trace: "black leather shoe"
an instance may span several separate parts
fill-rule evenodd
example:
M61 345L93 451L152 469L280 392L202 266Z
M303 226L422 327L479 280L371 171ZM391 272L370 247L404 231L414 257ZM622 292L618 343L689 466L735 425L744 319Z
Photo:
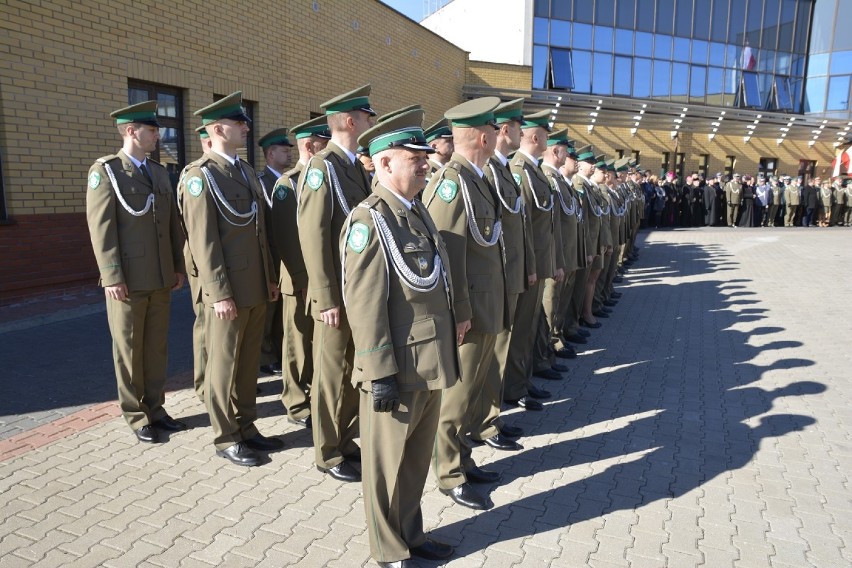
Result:
M534 398L539 399L546 399L551 397L551 393L534 385L535 384L530 384L527 389L528 395Z
M591 336L591 332L585 329L579 328L578 327L577 333L582 336L587 338Z
M468 508L479 510L487 510L492 506L489 500L481 495L468 483L464 483L450 490L440 489L441 493L450 496L454 502Z
M620 299L623 295L623 293L617 292L612 292L610 295L611 298L616 299Z
M308 429L312 429L312 420L310 415L300 419L294 419L288 415L287 421L292 424L302 426Z
M361 474L351 465L348 462L344 461L339 464L331 468L323 468L317 465L317 469L322 472L328 474L336 480L346 482L361 482Z
M556 356L562 359L577 359L577 353L573 347L565 346L567 347L561 347L556 350ZM585 339L583 339L583 343L587 343ZM568 341L567 339L564 341Z
M617 301L611 300L607 300L603 302L603 305L607 307L613 307L617 305L618 303Z
M500 435L501 433L504 437L515 438L519 438L523 436L525 432L521 428L504 424L499 428Z
M425 542L420 546L409 548L410 554L422 558L435 561L447 559L453 555L454 551L454 547L448 544L432 540L427 538Z
M182 431L187 429L187 425L180 421L173 419L170 415L165 415L164 417L151 423L152 426L166 431L173 432Z
M549 380L562 380L562 375L558 372L553 369L545 369L543 370L534 372L533 376L544 379Z
M465 476L468 482L477 483L493 483L500 480L500 474L496 472L483 469L475 465L470 469L465 471Z
M265 437L259 433L253 437L242 441L249 449L260 451L273 451L282 449L284 447L284 443L281 439Z
M506 403L513 406L517 406L531 411L539 411L543 410L543 406L541 403L529 396L524 396L519 399L513 400L505 400Z
M582 318L580 318L579 322L581 326L593 329L596 329L602 327L602 324L599 322L589 322Z
M517 442L502 435L499 433L491 438L484 439L485 444L495 449L507 451L518 451L523 447Z
M159 443L159 435L152 425L145 425L134 431L135 435L140 442L149 443Z
M272 363L272 364L260 366L260 370L261 372L269 375L280 376L282 375L282 368L280 363Z
M256 453L243 442L239 442L223 450L217 450L216 455L227 459L233 463L239 465L251 467L260 465L261 461L260 456Z
M593 315L597 318L601 318L605 319L609 318L609 314L605 312L602 309L600 310L593 311Z
M554 363L551 368L556 371L560 373L565 373L570 371L570 369L568 366L560 364L561 363Z
M565 341L570 343L579 344L583 345L588 343L587 338L578 332L576 333L568 334L564 336ZM557 356L559 356L559 352L557 352Z
M401 560L389 562L383 562L377 561L377 565L381 568L417 568L417 564L410 558Z

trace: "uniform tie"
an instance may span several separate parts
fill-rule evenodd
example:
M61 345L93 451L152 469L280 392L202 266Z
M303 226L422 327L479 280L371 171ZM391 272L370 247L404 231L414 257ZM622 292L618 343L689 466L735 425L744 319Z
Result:
M234 167L244 180L244 181L248 181L248 180L241 166L241 163L239 158L237 158L234 163Z
M146 178L153 187L153 183L152 178L148 169L147 166L146 162L142 162L139 167L139 168L142 173Z

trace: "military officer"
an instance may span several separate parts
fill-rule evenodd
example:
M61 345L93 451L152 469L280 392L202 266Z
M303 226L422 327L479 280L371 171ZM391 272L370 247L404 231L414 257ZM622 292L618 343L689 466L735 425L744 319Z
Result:
M564 278L564 272L557 259L555 243L560 239L558 225L555 221L554 198L549 182L542 172L538 162L547 147L547 136L550 130L551 111L542 111L524 116L523 133L519 150L513 158L510 165L513 176L521 188L523 198L532 228L532 241L537 281L518 297L514 327L518 332L511 336L504 388L504 400L509 404L532 410L542 410L542 404L533 399L550 397L550 393L535 386L531 380L534 370L539 377L557 380L561 378L560 373L550 367L534 369L534 349L536 338L535 330L541 313L545 279L552 278L559 282Z
M435 152L429 156L430 170L429 178L436 171L448 163L452 156L454 150L452 130L450 126L449 121L445 118L443 118L425 130L426 139Z
M843 178L837 177L832 187L833 203L830 216L830 226L843 226L846 206L846 195L844 186L846 182Z
M727 206L727 226L734 227L737 225L739 209L742 199L742 187L740 174L734 174L733 179L725 184L724 190Z
M410 566L411 555L439 561L453 554L453 547L427 538L423 531L421 502L441 408L442 390L453 386L460 377L447 250L427 210L415 197L424 189L429 168L426 155L432 152L420 127L424 112L415 108L379 123L359 137L359 143L368 150L377 169L374 193L351 211L340 244L343 266L343 296L350 320L356 351L352 381L359 388L364 500L371 554L380 566Z
M163 407L167 368L167 335L172 291L182 287L186 271L181 250L183 242L179 216L166 169L146 155L156 150L159 137L156 101L146 101L111 112L123 141L119 152L98 159L89 170L86 203L87 220L91 242L100 273L99 283L105 291L108 324L113 342L113 357L118 389L118 398L123 417L141 442L155 443L160 440L157 428L172 432L186 429L185 424L171 418Z
M845 206L843 220L843 225L847 227L852 227L852 182L848 176L844 176L842 184L843 184L845 195L844 199L845 201Z
M309 395L313 377L312 342L315 322L307 309L305 301L308 285L308 280L298 231L296 193L300 175L311 158L325 148L331 136L326 117L322 115L291 128L290 133L295 139L299 158L294 167L287 171L277 180L273 194L272 206L273 228L272 235L281 260L279 285L283 297L282 304L283 338L282 347L282 402L287 411L287 419L290 423L310 428L311 424Z
M604 182L605 165L604 156L595 156L593 147L589 145L578 150L578 172L572 181L576 190L582 197L583 202L584 218L588 220L586 248L589 255L593 256L583 295L583 301L580 311L579 324L587 328L598 328L602 326L596 319L592 311L596 283L604 266L608 228L608 213L604 209L597 185Z
M517 297L536 281L534 257L532 247L532 230L525 212L523 199L509 167L509 156L519 149L522 133L524 98L519 98L499 105L494 111L495 119L499 128L495 150L483 171L488 181L494 188L502 207L502 223L504 243L506 254L506 287L510 321L514 320ZM511 327L499 332L496 339L494 356L475 410L471 438L500 450L518 450L522 447L514 440L524 434L522 429L504 423L500 415L503 392L503 378L506 369Z
M371 127L375 113L369 103L370 84L333 98L320 105L326 116L331 138L326 148L311 159L300 177L297 193L298 205L297 217L308 280L307 302L315 321L313 340L314 371L311 396L311 412L316 465L318 469L341 481L360 481L360 473L350 462L360 460L360 451L354 440L357 435L358 396L351 382L352 364L354 352L349 322L343 305L341 293L339 236L349 211L372 193L370 177L356 157L358 137Z
M470 482L489 483L499 480L499 473L479 468L473 461L471 444L467 436L471 427L472 410L493 358L497 333L509 326L505 281L500 200L484 176L483 170L496 147L496 124L493 112L500 102L498 97L483 97L463 103L446 111L445 116L452 124L455 151L449 163L433 175L424 193L425 202L447 246L454 287L454 310L457 321L457 337L461 361L461 379L444 393L435 443L434 467L440 492L450 496L457 504L476 509L486 509L493 505L472 487Z
M269 240L269 248L276 273L276 282L280 282L280 268L281 256L277 248L273 234L273 222L272 209L275 184L290 165L292 144L289 138L287 128L278 128L261 137L258 143L264 154L266 165L258 174L264 193L265 213L267 224L267 236ZM283 338L282 310L283 300L280 295L276 302L270 302L267 308L261 354L261 372L278 376L282 375L282 356L281 349Z
M782 205L783 197L783 189L776 181L776 179L773 175L770 179L770 195L769 199L770 203L768 208L769 210L766 221L766 226L774 228L779 209Z
M799 206L801 203L801 189L798 184L798 180L792 180L789 176L785 176L785 188L784 197L786 205L785 227L791 227L795 226L796 217Z
M217 454L238 465L257 466L262 462L258 451L272 451L284 446L280 439L264 437L255 427L257 374L267 302L277 300L278 290L266 235L262 189L253 168L237 156L237 150L245 145L250 120L242 107L240 91L194 112L200 116L212 143L210 152L185 173L183 209L190 253L199 273L199 299L205 310L205 330L208 358L205 374L205 402L210 418Z

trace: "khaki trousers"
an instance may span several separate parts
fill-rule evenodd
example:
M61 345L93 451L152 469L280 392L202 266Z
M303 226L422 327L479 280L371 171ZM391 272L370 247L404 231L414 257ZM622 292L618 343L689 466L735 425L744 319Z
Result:
M282 308L283 333L282 346L282 378L283 388L281 400L289 416L293 419L300 420L310 415L310 392L313 374L312 343L314 320L306 311L305 299L298 291L295 296L283 295Z
M509 340L509 354L506 363L506 371L503 377L503 400L516 400L527 395L527 386L532 378L532 370L533 362L532 358L536 335L535 331L541 309L541 301L544 294L544 286L540 279L518 297L518 304L515 310L515 321L512 327L512 334Z
M163 408L165 387L167 376L167 344L171 297L170 289L129 292L125 302L106 298L107 317L112 340L114 366L117 382L119 403L124 419L134 431L164 417L167 413Z
M260 363L262 365L270 365L274 363L278 363L282 361L282 355L280 351L283 340L283 329L282 312L283 294L274 302L268 302L264 326Z
M591 267L587 266L576 271L573 285L570 296L570 300L567 307L566 319L563 324L562 331L563 335L574 333L579 329L579 319L582 311L588 277Z
M786 209L785 222L785 226L794 226L795 217L799 205L787 205Z
M193 360L193 381L195 393L201 402L204 403L204 375L207 362L207 351L205 339L204 322L206 310L203 303L196 303L195 301L198 296L198 278L189 274L187 277L189 284L195 317L192 330Z
M737 221L738 214L740 206L739 204L727 204L727 225L732 226L736 225Z

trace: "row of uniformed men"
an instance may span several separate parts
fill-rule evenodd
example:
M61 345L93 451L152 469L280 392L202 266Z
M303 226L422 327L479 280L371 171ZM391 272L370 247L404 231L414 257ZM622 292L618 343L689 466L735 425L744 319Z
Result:
M556 323L566 312L566 272L589 293L579 322L596 327L591 305L599 273L629 253L642 209L631 183L604 185L605 162L587 148L577 153L563 132L549 137L546 112L523 119L520 100L499 106L499 99L485 98L459 105L445 114L457 150L433 176L425 194L427 208L415 199L425 184L429 147L421 129L422 110L395 113L373 128L367 85L322 104L326 117L294 127L302 171L258 175L235 155L246 138L248 124L238 92L199 111L210 150L186 168L179 185L180 216L168 190L164 169L144 156L156 146L156 103L145 103L114 112L124 141L122 152L99 160L90 170L88 208L92 240L107 293L121 403L126 418L141 441L157 441L155 426L175 431L185 427L163 411L164 360L169 286L180 287L184 268L176 223L182 219L191 281L207 358L196 384L210 414L218 454L244 466L261 462L255 451L280 448L280 440L262 436L254 426L257 370L267 302L277 298L278 288L266 232L290 234L271 239L284 264L281 276L286 291L284 326L294 324L285 335L284 352L299 351L288 390L305 400L309 381L317 467L344 481L359 478L349 461L361 459L356 438L359 399L365 496L373 555L379 562L403 562L410 554L444 559L453 549L424 537L418 504L433 448L440 489L463 505L484 509L491 504L470 486L469 481L490 482L500 477L473 464L467 434L504 446L522 432L499 422L500 398L531 407L532 344L529 333L510 334L511 323L523 317L536 324L544 293L538 274L552 282L549 328L559 337L568 327ZM378 163L372 183L354 155L359 140ZM576 190L557 172L573 153L581 165ZM285 132L274 132L260 140L270 164L270 148L290 145ZM598 289L600 300L612 298L609 270ZM507 157L524 138L529 140L509 169ZM301 252L302 272L286 260L292 251ZM278 177L270 192L261 185L265 176ZM507 364L518 367L511 390ZM266 223L261 199L270 207L272 223ZM531 309L515 309L521 297ZM299 318L309 309L315 319ZM588 276L579 267L591 264Z

